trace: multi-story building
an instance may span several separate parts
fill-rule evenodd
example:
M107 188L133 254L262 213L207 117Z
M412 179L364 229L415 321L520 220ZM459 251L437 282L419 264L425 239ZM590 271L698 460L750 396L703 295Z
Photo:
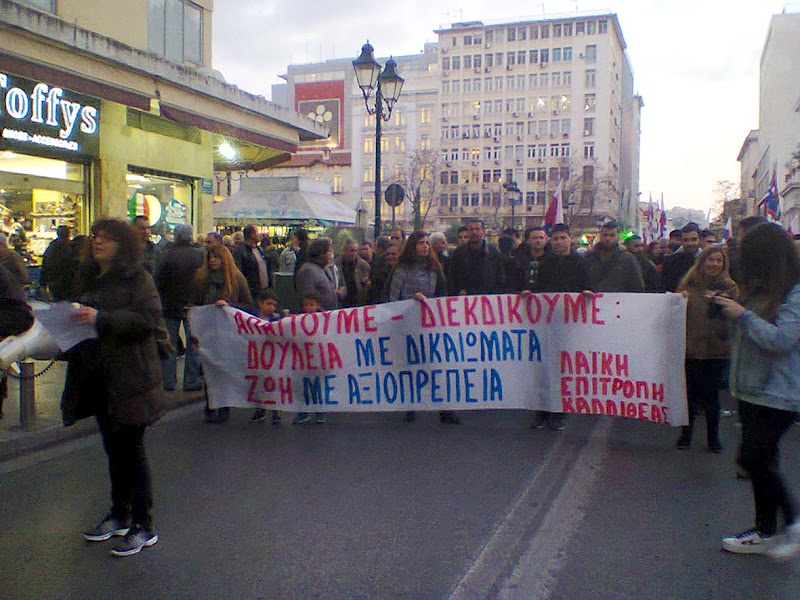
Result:
M376 117L368 114L355 78L351 59L334 59L319 63L289 66L284 77L288 83L272 86L272 97L274 102L319 119L331 128L332 136L325 141L304 143L291 160L259 174L281 176L289 173L327 182L344 203L354 208L360 205L367 215L374 215ZM405 80L403 91L388 120L382 123L380 181L386 184L398 181L405 184L418 180L417 174L412 172L412 165L437 155L437 131L434 126L438 103L438 65L436 44L426 44L423 52L417 55L395 57L398 71ZM411 219L411 202L406 202L392 214L392 209L381 199L382 222L388 225L395 219L407 226ZM422 199L422 211L430 207L429 194ZM378 58L380 64L385 64L387 58ZM436 174L432 171L429 175L431 182Z
M427 229L446 229L470 216L479 216L494 228L514 225L519 228L541 223L548 201L561 184L568 217L579 230L595 228L599 219L615 218L634 226L638 214L639 128L642 99L634 93L633 76L617 17L613 13L500 23L458 22L437 31L438 44L427 44L420 55L395 57L405 85L389 122L383 126L381 183L402 183L408 197L415 197ZM372 215L374 191L375 120L366 114L362 96L356 84L350 59L338 59L311 65L289 66L286 87L273 87L273 99L299 110L301 95L308 86L336 80L350 131L340 135L330 153L318 148L300 152L278 171L296 168L311 169L315 178L341 177L343 196L352 207L363 200ZM414 203L408 200L396 216L406 228L411 227ZM521 205L510 206L507 189L513 181L522 193ZM321 86L317 98L329 98L334 91ZM383 222L391 222L391 209L383 205ZM341 162L334 160L339 150L347 155Z
M800 93L796 84L800 77L800 12L786 12L772 16L760 60L759 113L759 127L748 134L739 153L738 159L741 171L741 198L745 200L749 211L755 213L761 200L767 192L774 175L783 206L782 222L789 225L795 217L800 216Z
M440 146L444 167L439 175L442 186L439 204L440 225L478 214L491 224L508 226L515 211L516 227L540 224L547 204L560 185L568 215L578 229L592 228L600 218L618 218L632 225L637 215L640 98L633 93L633 77L617 15L606 14L487 24L482 22L457 23L439 31L441 115ZM511 206L506 189L513 181L522 192L522 206Z
M0 0L0 202L4 220L24 221L33 254L41 254L58 225L67 224L82 234L97 216L149 215L155 233L167 234L177 223L188 222L203 230L212 228L211 207L215 190L214 174L232 169L251 169L288 158L303 140L324 138L328 130L303 117L230 85L211 66L212 0L132 0L124 3L113 0Z

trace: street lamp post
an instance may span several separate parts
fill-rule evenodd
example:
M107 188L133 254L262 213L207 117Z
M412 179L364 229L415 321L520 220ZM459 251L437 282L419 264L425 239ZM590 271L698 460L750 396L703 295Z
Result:
M382 231L381 217L381 129L382 121L388 121L391 115L392 110L400 95L404 81L396 72L396 63L391 57L386 63L384 68L376 61L373 54L374 49L368 42L362 47L360 56L352 62L357 82L363 94L366 108L369 115L375 115L376 121L375 152L375 180L374 199L375 205L374 234L376 241ZM370 105L370 97L374 88L375 96L374 104Z
M506 191L506 197L511 206L511 228L515 228L515 206L521 202L522 194L515 181L502 184Z

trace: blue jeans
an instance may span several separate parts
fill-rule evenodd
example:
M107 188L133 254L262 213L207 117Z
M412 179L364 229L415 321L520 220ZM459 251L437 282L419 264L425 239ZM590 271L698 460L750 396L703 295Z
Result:
M186 346L183 379L183 389L200 389L203 384L200 361L195 349L190 342L191 334L187 318L165 317L165 321L173 348L170 358L162 360L163 384L164 388L168 390L175 389L177 382L177 342L180 327L183 323L185 337L187 341Z

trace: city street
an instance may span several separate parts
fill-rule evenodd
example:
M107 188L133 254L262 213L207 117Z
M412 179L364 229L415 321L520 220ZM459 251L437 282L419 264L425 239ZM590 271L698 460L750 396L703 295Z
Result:
M717 456L704 450L699 434L691 451L675 451L676 429L621 419L572 417L565 432L529 429L529 416L518 412L465 413L462 426L440 426L434 413L421 414L415 424L403 424L401 414L360 416L332 415L326 425L247 424L248 411L236 410L227 425L203 425L198 404L176 410L147 433L156 494L156 523L161 541L137 556L121 559L108 556L112 542L87 544L79 533L101 519L108 508L108 485L100 439L96 434L0 463L0 578L3 598L546 598L561 599L600 598L800 598L800 562L781 566L763 557L730 555L719 550L719 538L751 526L750 484L735 477L733 458L736 436L732 418L722 420L726 453ZM800 443L800 426L788 434L783 453L793 488L800 493L800 467L795 459Z

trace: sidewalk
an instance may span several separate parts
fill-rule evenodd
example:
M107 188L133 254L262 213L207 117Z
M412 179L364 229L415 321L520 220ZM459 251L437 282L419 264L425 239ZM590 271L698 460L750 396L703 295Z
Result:
M9 375L8 395L3 406L4 417L0 420L0 463L25 454L97 432L97 427L94 419L85 419L67 428L62 425L60 405L66 370L67 362L56 362L49 370L34 379L35 387L35 417L27 430L20 427L19 385L20 381ZM180 391L183 368L183 360L178 358L178 391L165 393L168 411L203 400L203 392L184 392ZM49 365L51 361L35 361L34 372L38 374Z

